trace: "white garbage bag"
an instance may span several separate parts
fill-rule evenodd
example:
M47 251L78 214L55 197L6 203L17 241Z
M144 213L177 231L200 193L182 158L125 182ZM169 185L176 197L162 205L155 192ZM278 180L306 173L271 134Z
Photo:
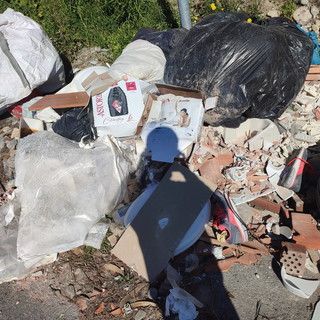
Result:
M33 89L38 88L42 92L47 93L54 92L64 85L65 80L64 67L59 55L45 32L38 23L20 13L8 8L4 13L0 14L0 78L6 80L0 82L0 111L29 95Z
M150 82L161 81L163 78L166 59L162 50L157 46L145 40L135 40L126 46L120 55L111 66L108 71L110 76L117 81L124 80L128 78L134 78Z
M82 149L75 143L52 132L42 131L33 134L21 139L18 145L16 156L16 186L20 197L21 211L18 230L17 249L18 258L24 261L43 255L66 251L84 244L87 234L94 225L109 212L113 211L116 206L123 200L127 190L126 180L130 170L130 165L114 142L108 137L104 144L91 149Z

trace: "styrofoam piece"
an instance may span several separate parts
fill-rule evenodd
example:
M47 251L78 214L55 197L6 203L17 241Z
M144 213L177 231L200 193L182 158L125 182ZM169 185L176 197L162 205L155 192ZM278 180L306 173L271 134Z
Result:
M19 139L24 137L32 133L45 130L44 129L44 125L42 121L38 119L30 118L22 118L20 119L19 132Z
M174 252L174 255L177 255L187 249L191 246L199 239L205 228L205 224L209 221L211 209L210 199L204 206L198 216L177 247ZM135 200L127 211L124 217L124 224L126 228L127 228L150 197L156 188L158 184L152 184Z
M108 71L110 69L104 66L90 66L76 73L72 81L57 92L57 94L64 93L80 92L85 91L85 90L81 84L92 72L96 72L99 75Z
M38 119L45 122L50 122L48 123L54 122L60 119L61 117L53 108L49 107L46 108L41 110L37 112L36 117Z
M279 141L281 137L278 129L274 122L268 119L251 118L242 123L238 128L215 127L214 129L221 133L224 140L226 144L232 144L243 145L248 147L250 151L261 150L259 149L268 150L272 146L274 142ZM256 133L253 137L248 140L245 139L252 134Z
M311 296L318 287L320 282L320 280L313 280L305 279L289 275L286 272L284 266L282 266L281 271L281 275L283 282L283 283L287 290L296 295L303 298L307 299L311 297Z

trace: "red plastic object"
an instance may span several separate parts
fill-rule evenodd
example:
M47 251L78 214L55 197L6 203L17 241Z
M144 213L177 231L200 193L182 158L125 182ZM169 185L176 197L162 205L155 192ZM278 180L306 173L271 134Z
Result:
M39 91L36 89L34 89L29 96L26 97L20 100L14 104L7 108L7 111L13 116L17 118L21 118L22 116L22 104L31 100L31 99L40 95Z

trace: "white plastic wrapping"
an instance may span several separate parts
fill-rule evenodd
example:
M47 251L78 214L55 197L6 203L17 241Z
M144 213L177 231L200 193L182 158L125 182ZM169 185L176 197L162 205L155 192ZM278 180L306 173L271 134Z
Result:
M18 214L20 210L18 201L15 199L14 201L10 201L0 206L0 241L1 245L0 248L0 283L23 278L35 269L40 264L54 261L56 257L54 256L40 256L25 262L17 260L17 237L19 216Z
M123 80L127 78L134 78L150 82L161 81L163 78L166 61L165 55L159 47L145 40L135 40L126 46L120 55L111 66L108 71L110 76L117 81Z
M43 131L28 136L20 141L16 155L16 185L20 191L21 212L18 232L17 247L18 259L27 260L41 255L67 251L72 248L82 245L89 231L106 213L110 212L122 201L126 191L126 180L130 167L118 147L108 137L105 143L92 149L82 149L76 144L52 132Z
M5 108L25 97L29 95L33 89L38 88L43 92L52 92L63 86L65 78L63 64L57 52L47 35L38 23L20 13L8 8L4 13L0 14L0 75L1 79L7 79L0 82L0 110Z

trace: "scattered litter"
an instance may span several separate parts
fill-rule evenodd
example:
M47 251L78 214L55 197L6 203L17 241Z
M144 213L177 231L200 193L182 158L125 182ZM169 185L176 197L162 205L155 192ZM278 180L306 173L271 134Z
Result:
M65 251L71 250L75 257L85 256L100 264L99 275L122 284L135 272L147 281L128 284L118 306L102 298L93 310L96 315L130 315L136 320L146 318L148 308L156 308L159 299L165 299L166 315L175 314L182 320L195 320L204 304L187 292L187 280L204 278L208 272L228 272L236 262L246 266L255 264L262 256L274 253L282 267L281 272L284 285L289 291L303 298L309 298L319 284L320 238L320 168L319 161L320 121L320 68L309 65L312 49L311 40L286 19L271 19L255 24L246 23L242 14L220 12L201 20L189 31L180 29L161 32L147 29L141 31L110 67L98 66L98 59L90 58L91 67L76 71L72 82L62 88L63 75L58 69L52 92L44 89L42 79L34 89L25 73L25 79L12 58L16 52L8 52L12 40L0 26L0 52L24 87L21 101L19 94L4 100L5 106L12 105L9 112L18 118L12 128L7 123L0 129L3 175L8 181L1 177L0 220L1 260L0 267L0 282L23 278L35 271L37 266L52 262ZM58 283L51 288L76 300L80 311L88 309L88 299L107 294L107 282L81 291L78 285L84 279L93 279L97 276L79 268L73 271L68 261L60 271L63 275L69 268L77 283L67 282L61 290ZM117 262L103 260L102 246L116 256ZM205 59L208 49L218 45L218 49L213 51L216 58ZM198 39L197 35L208 27L216 31ZM157 287L147 301L149 283ZM23 19L23 15L7 10L5 14ZM180 69L187 59L192 59L187 68ZM275 54L284 62L274 65ZM306 278L309 270L317 280ZM256 279L261 279L261 273L255 273ZM209 40L211 46L200 45ZM266 39L264 31L273 36ZM44 40L50 52L51 44ZM42 276L42 270L32 276Z
M178 286L180 276L178 272L170 265L168 265L167 270L167 276L170 283L172 287L170 290L170 294L167 296L165 309L166 309L165 315L168 316L172 313L179 315L179 320L192 320L196 319L198 315L198 311L196 311L196 307L201 308L203 307L203 304L187 292Z

